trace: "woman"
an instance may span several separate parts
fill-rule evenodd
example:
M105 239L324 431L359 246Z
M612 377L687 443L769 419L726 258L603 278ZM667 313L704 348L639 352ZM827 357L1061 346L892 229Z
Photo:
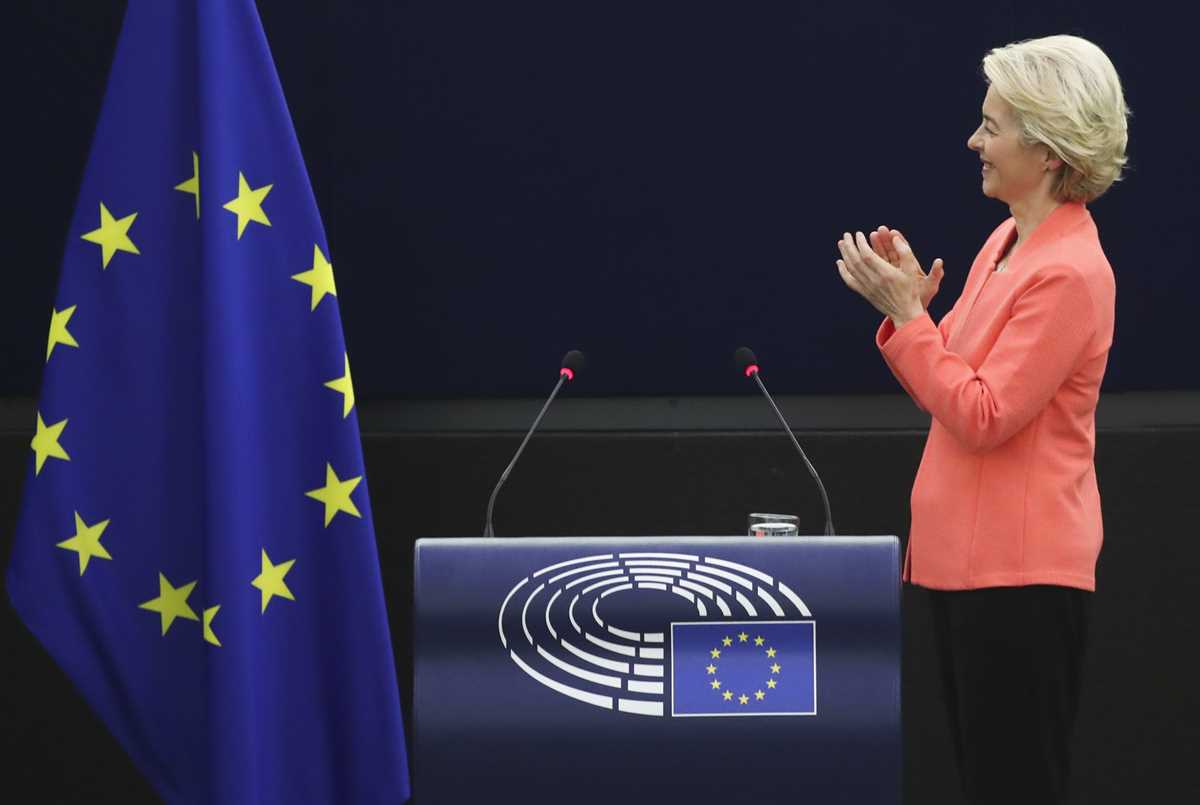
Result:
M926 275L901 233L882 227L868 236L846 234L837 245L843 258L835 262L843 281L886 316L876 342L896 378L933 420L912 494L912 523L903 579L929 590L944 687L961 778L969 803L1056 803L1065 802L1071 730L1076 716L1091 591L1102 538L1101 512L1094 467L1094 416L1113 331L1115 282L1087 206L1119 179L1125 160L1127 109L1116 70L1098 46L1077 37L1053 36L994 49L982 62L988 85L980 125L966 143L982 160L982 193L1008 205L1011 215L985 242L951 311L935 326L925 310L944 276L940 259Z

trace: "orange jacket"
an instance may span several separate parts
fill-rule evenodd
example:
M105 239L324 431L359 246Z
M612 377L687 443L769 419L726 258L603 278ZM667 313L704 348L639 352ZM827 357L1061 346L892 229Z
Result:
M886 319L877 334L877 343L890 368L916 403L934 417L911 496L912 522L903 579L925 587L953 590L1041 583L1095 590L1095 567L1102 541L1102 515L1094 467L1095 411L1113 333L1115 282L1092 218L1084 205L1070 202L1055 209L1010 258L1005 272L994 271L997 262L1017 233L1011 217L993 232L974 261L961 296L936 328L927 314L897 329Z

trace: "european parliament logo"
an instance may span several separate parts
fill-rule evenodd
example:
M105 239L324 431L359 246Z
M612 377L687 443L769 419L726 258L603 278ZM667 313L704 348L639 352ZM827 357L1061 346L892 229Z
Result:
M540 568L515 584L502 601L498 618L499 639L518 669L553 692L601 708L639 715L664 717L731 716L801 716L817 714L816 623L804 602L788 585L753 567L715 557L673 553L628 552L583 557ZM622 600L637 597L635 606L620 606Z

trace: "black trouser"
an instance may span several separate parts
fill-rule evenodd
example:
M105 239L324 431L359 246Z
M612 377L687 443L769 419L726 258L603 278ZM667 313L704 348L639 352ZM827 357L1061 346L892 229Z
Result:
M1054 586L1028 586L957 591L929 591L946 701L959 774L969 805L1059 805L1066 802L1070 763L1070 743L1078 709L1083 658L1085 653L1091 594L1083 590Z

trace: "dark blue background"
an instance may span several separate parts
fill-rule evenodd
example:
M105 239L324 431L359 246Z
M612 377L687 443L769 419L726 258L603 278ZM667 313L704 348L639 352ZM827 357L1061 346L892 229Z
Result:
M988 49L1018 39L1069 31L1101 44L1118 66L1133 113L1129 179L1092 206L1118 282L1116 335L1106 389L1200 389L1200 361L1178 359L1173 349L1200 293L1195 239L1200 90L1182 71L1195 28L1180 8L1075 2L956 4L805 2L754 3L358 2L261 0L260 9L325 222L358 392L367 396L539 395L549 390L561 353L575 346L589 351L593 368L573 393L674 394L746 391L730 360L739 343L755 347L776 393L898 391L872 344L875 311L841 285L833 265L839 233L885 223L905 229L926 264L943 256L948 278L933 311L941 315L959 292L974 253L1008 210L980 195L978 158L966 148L985 89L978 64ZM1 330L0 394L33 394L37 388L53 283L117 23L112 8L36 11L42 32L26 55L30 79L28 159L16 166L27 225Z

